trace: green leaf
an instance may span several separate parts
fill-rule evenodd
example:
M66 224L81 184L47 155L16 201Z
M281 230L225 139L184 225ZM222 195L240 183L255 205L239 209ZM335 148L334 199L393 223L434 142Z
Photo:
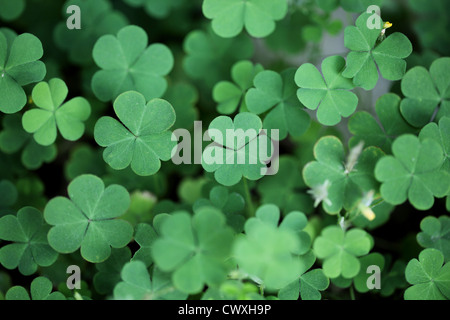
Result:
M199 113L195 106L199 98L198 92L194 86L188 83L179 82L181 83L176 83L169 86L165 95L164 94L164 99L168 101L173 107L175 111L176 115L176 120L173 126L173 130L180 128L188 129L188 130L192 129L194 125L194 121L198 119Z
M227 115L234 113L238 108L241 112L248 110L244 98L247 91L252 87L255 76L263 70L262 65L258 64L254 65L251 61L243 60L234 64L231 70L231 77L234 82L222 81L216 84L213 89L213 100L218 103L217 110L219 113Z
M259 115L267 112L264 118L263 127L268 130L279 130L279 140L285 139L288 134L297 137L305 133L309 126L310 122L310 117L303 109L303 105L299 103L295 95L296 87L294 81L295 69L288 69L280 74L270 70L260 72L253 80L255 88L250 89L246 95L246 103L249 111Z
M46 76L46 68L44 63L39 60L43 55L43 50L41 42L38 38L31 34L27 33L22 34L11 39L5 35L5 33L0 31L0 111L9 114L18 112L27 104L27 97L25 92L22 87L26 85L40 81Z
M167 18L171 12L173 10L179 7L183 4L183 0L167 0L163 1L155 0L124 0L127 4L133 7L144 7L146 13L153 17L160 19Z
M329 285L329 279L324 273L322 269L316 269L304 274L300 278L300 295L302 300L321 300L321 295L320 291L323 291L327 289Z
M444 117L440 120L438 125L435 123L431 123L424 127L421 131L418 138L422 141L426 139L431 139L439 143L442 148L444 152L445 158L444 162L442 165L441 169L446 171L450 173L450 117Z
M392 148L393 156L384 156L377 164L375 170L375 176L382 184L380 190L382 197L389 203L393 205L399 205L409 199L410 203L418 210L427 210L432 207L434 201L434 197L443 197L448 194L450 186L450 180L449 173L440 169L444 161L444 154L442 149L438 142L428 139L421 141L415 136L411 135L403 135L394 141Z
M11 207L17 201L18 197L18 192L14 184L8 180L0 180L0 216L2 216L1 211L3 209Z
M323 259L323 269L324 273L327 277L334 278L341 276L347 279L355 277L360 272L361 264L357 258L368 254L372 247L372 242L369 234L363 230L359 229L352 229L349 231L343 231L339 226L329 226L322 231L321 235L314 241L313 248L316 255L319 259Z
M56 197L49 201L44 210L44 217L47 223L53 226L48 233L48 241L55 250L61 253L72 253L81 247L81 254L86 261L97 263L105 261L111 255L111 248L121 248L127 245L133 236L133 229L128 222L116 218L124 214L130 203L129 193L120 185L111 185L105 189L103 181L98 177L91 175L82 175L71 182L68 187L68 192L70 200L64 197Z
M135 241L140 245L140 249L136 251L131 261L141 260L148 267L153 263L153 259L151 254L152 246L154 242L158 236L156 232L151 225L144 223L140 223L142 224L137 225L135 229L135 237L134 235Z
M227 38L234 37L241 33L244 27L252 37L260 38L265 37L274 31L276 26L275 22L284 18L288 10L288 4L286 0L231 0L227 1L219 0L205 0L202 7L204 15L209 19L212 19L212 28L219 36Z
M104 161L116 170L121 170L127 168L130 164L133 171L137 174L143 176L152 175L159 171L161 165L161 161L168 161L171 157L172 150L176 145L175 141L172 141L172 132L168 130L174 125L176 116L174 109L167 101L160 99L154 99L146 103L145 97L141 94L135 91L131 91L122 94L114 101L114 111L122 123L111 117L103 117L99 119L95 127L94 135L97 143L101 146L106 148L103 154Z
M0 19L4 20L5 21L11 21L16 19L21 15L24 10L26 5L25 0L18 0L14 1L6 0L0 0L0 8L3 8L0 12Z
M420 254L418 259L412 259L408 264L405 271L406 279L412 286L407 289L404 294L405 300L446 300L450 299L450 266L449 262L444 265L444 257L442 253L435 249L425 249Z
M45 277L38 277L33 280L30 287L31 299L30 295L24 287L18 286L13 287L9 289L5 296L6 300L66 300L65 296L61 293L57 291L52 293L53 285L50 280Z
M110 35L104 35L97 41L93 49L93 57L97 65L102 69L95 74L92 79L92 90L100 101L108 101L116 99L122 93L133 90L142 93L147 101L155 98L159 98L163 95L167 88L167 83L164 77L172 70L174 62L173 56L169 48L162 44L153 44L148 46L148 37L145 31L141 27L130 25L122 29L117 33L117 37Z
M117 284L114 289L114 298L117 300L185 300L188 296L172 287L169 275L163 273L158 269L154 269L152 275L152 280L144 263L140 261L133 261L124 265L121 274L122 281Z
M201 292L205 283L209 286L219 286L226 278L228 266L225 262L230 256L233 239L233 230L226 225L225 217L219 210L209 207L205 207L197 211L192 218L187 212L177 212L165 218L158 229L160 236L152 245L152 255L157 267L163 271L172 272L172 280L175 287L182 292L194 294Z
M385 79L393 81L399 80L405 75L406 69L406 62L403 60L408 57L412 52L412 45L406 36L401 33L394 33L381 42L377 41L382 31L381 29L369 29L368 22L372 14L364 13L357 19L355 26L348 26L345 30L345 46L352 51L347 55L347 66L342 75L348 78L353 78L353 82L355 86L361 87L366 90L372 90L376 85L379 79L378 70Z
M55 78L48 82L41 82L33 88L32 96L33 102L40 108L34 108L24 113L22 120L23 128L29 133L33 133L34 140L41 145L48 146L55 142L57 135L57 128L63 138L70 141L76 141L83 135L85 127L83 122L89 118L91 111L90 104L85 98L79 97L74 98L64 103L68 93L67 85L61 79Z
M437 110L436 120L440 120L444 116L450 117L450 94L448 74L450 71L450 58L441 58L434 61L431 66L429 71L422 67L416 67L408 71L402 80L401 87L402 91L406 98L402 100L401 107L402 114L409 123L416 127L422 127L434 120L435 114Z
M337 124L341 121L341 117L349 117L356 109L358 102L357 96L353 93L348 91L354 88L352 81L342 76L343 69L345 68L345 59L339 56L331 56L322 61L322 69L323 77L314 65L308 63L300 66L296 73L295 78L296 83L300 88L297 93L299 100L308 108L312 110L318 109L317 116L319 122L325 125L332 126Z
M378 289L374 288L374 289L369 289L368 285L368 279L373 273L367 272L369 266L376 266L382 271L384 270L385 262L383 255L376 253L372 253L359 259L361 268L359 273L354 279L354 286L357 291L361 293L366 293L370 290L373 292L377 292ZM380 274L380 281L382 276ZM381 289L382 287L381 283L380 285Z
M109 258L105 261L96 265L97 272L93 279L93 283L98 293L103 294L111 294L113 291L116 285L121 279L121 274L122 268L126 263L130 262L131 256L131 250L127 247L117 249L113 249Z
M353 135L349 142L349 147L355 147L360 141L364 142L365 146L375 146L380 148L386 153L390 153L393 141L400 135L410 133L414 133L417 131L405 121L400 112L400 106L401 98L395 94L389 93L382 96L377 100L375 108L378 120L366 111L356 112L350 119L348 125L349 130Z
M439 250L444 256L446 262L450 261L450 218L447 216L441 216L437 218L430 216L425 218L421 221L420 228L423 231L417 234L417 241L422 247L427 248L433 248Z
M56 261L58 254L49 245L47 239L47 234L49 227L44 223L41 212L31 207L25 207L17 212L17 216L9 215L0 218L0 239L12 242L11 244L6 244L0 248L0 262L6 269L13 269L18 268L22 274L27 276L32 274L37 271L38 266L46 267L51 265Z

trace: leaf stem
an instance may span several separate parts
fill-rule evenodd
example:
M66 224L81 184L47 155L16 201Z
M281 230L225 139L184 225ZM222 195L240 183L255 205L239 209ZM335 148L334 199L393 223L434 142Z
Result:
M252 200L250 192L248 185L247 179L244 176L243 178L243 182L245 194L245 198L247 206L247 213L248 217L253 217L255 214L254 206Z
M356 300L355 297L355 293L353 288L353 284L351 287L350 285L350 296L351 300Z

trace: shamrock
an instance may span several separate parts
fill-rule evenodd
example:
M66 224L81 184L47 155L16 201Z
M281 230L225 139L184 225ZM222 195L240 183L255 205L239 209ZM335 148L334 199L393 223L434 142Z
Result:
M250 35L254 37L261 38L266 37L274 31L276 26L275 22L284 18L288 10L288 4L286 0L231 0L227 1L217 0L204 0L202 8L204 14L208 19L212 19L212 29L220 36L226 38L234 37L242 32L244 26Z
M171 141L172 134L169 130L175 122L176 116L172 106L167 101L160 99L156 99L150 100L147 104L144 96L137 92L131 91L121 94L114 102L114 108L115 112L122 123L113 118L105 116L99 119L95 127L94 135L97 143L101 146L106 148L103 154L104 159L114 170L123 170L131 164L132 170L137 174L143 176L153 175L161 168L161 160L168 161L171 157L172 150L176 146L175 141Z
M303 168L303 176L306 184L313 189L312 193L316 200L318 206L319 200L323 200L323 208L327 213L334 214L340 212L342 208L349 210L363 197L364 193L378 189L378 183L373 175L373 171L377 162L383 155L381 150L374 147L370 147L363 150L357 148L353 148L345 162L345 158L344 148L341 142L338 138L332 136L328 136L320 139L316 144L314 148L314 153L316 160L309 163Z
M407 58L412 53L412 47L411 43L406 36L401 33L393 33L380 43L376 42L382 30L376 28L370 30L367 23L372 14L364 13L356 20L356 26L348 26L345 30L345 46L352 51L347 55L347 66L342 75L348 78L353 78L353 82L356 86L361 87L366 90L371 90L376 86L379 77L377 67L382 75L386 80L399 80L404 76L406 69L406 63L403 59Z
M421 232L417 234L417 241L422 247L427 248L433 248L439 250L444 256L446 262L450 261L450 218L447 216L441 216L437 218L430 216L423 219L420 224Z
M24 10L26 5L25 0L18 0L14 1L4 0L0 0L0 8L3 8L0 12L0 19L4 20L5 21L11 21L16 19L21 15Z
M198 30L194 30L187 35L184 41L183 48L187 55L183 61L183 68L187 75L193 79L200 80L211 89L216 83L229 76L230 69L235 62L242 60L251 58L254 52L254 48L251 39L243 34L233 39L224 39L218 36L208 28L208 31Z
M107 294L112 293L116 284L120 281L122 268L126 263L130 262L131 256L131 250L127 247L117 249L112 249L110 257L105 261L96 265L97 272L93 279L94 286L98 293L103 294Z
M309 63L303 64L297 71L295 77L295 82L300 88L297 93L299 100L309 109L314 110L318 108L317 117L319 122L325 125L332 126L337 124L341 121L341 117L348 117L355 111L359 100L355 94L346 90L352 90L354 86L351 80L343 77L342 73L345 66L345 59L339 56L332 56L323 60L322 65L323 77L315 66Z
M173 126L173 130L180 128L188 129L189 130L193 128L194 122L199 117L199 113L195 106L199 98L198 92L194 86L188 83L179 82L171 85L168 89L163 98L168 101L173 107L177 116L176 115L176 120Z
M27 102L27 97L25 92L22 87L26 85L40 81L46 76L46 68L44 63L39 60L43 55L43 49L40 40L32 34L25 33L18 36L0 31L0 111L7 113L15 113L21 110Z
M68 94L68 88L64 81L55 77L48 82L40 82L33 88L32 95L33 102L40 108L35 108L25 112L22 118L22 123L23 127L28 133L32 133L36 142L44 146L48 146L55 142L57 135L57 128L65 140L76 141L83 135L85 127L83 122L89 118L91 110L89 102L85 99L81 97L74 98L63 104Z
M153 263L153 259L151 253L151 248L154 242L158 236L156 232L151 225L145 223L141 223L136 226L134 240L140 245L140 249L136 251L131 261L141 260L140 261L144 262L147 267Z
M418 210L426 210L432 207L434 201L434 197L444 197L448 193L450 186L450 174L440 169L444 161L444 156L443 151L438 142L428 139L421 141L415 136L407 134L401 136L395 140L392 146L393 156L384 156L377 164L375 170L375 176L382 184L380 190L382 196L389 204L398 205L409 199L410 203Z
M419 138L422 141L426 139L432 139L440 144L444 152L445 158L444 162L442 165L442 169L450 173L450 117L444 117L440 120L438 125L435 123L431 123L427 125L420 131Z
M187 298L187 295L173 288L169 276L158 269L154 267L151 280L147 269L144 263L140 261L133 261L124 265L121 274L122 281L117 284L114 289L114 298L117 300L183 300Z
M169 15L172 10L178 7L183 4L183 0L166 0L162 1L158 0L124 0L127 4L133 7L144 7L145 11L151 16L160 19L165 18Z
M450 299L450 289L449 285L450 273L450 264L448 263L444 264L444 257L442 253L435 249L424 249L419 255L419 259L412 259L408 264L405 271L406 279L412 286L407 289L404 294L405 300L446 300Z
M448 75L450 71L450 58L441 58L434 61L431 66L429 72L422 66L415 67L408 71L402 80L401 85L402 92L406 98L402 100L401 107L402 114L409 123L416 127L422 127L434 119L435 112L437 111L436 118L438 120L445 116L450 117L450 110L449 89L450 81Z
M369 267L372 266L378 267L380 271L384 271L385 261L383 255L376 253L371 253L367 255L359 258L360 266L360 272L354 277L353 281L356 291L363 293L369 292L369 290L374 290L372 291L377 292L378 288L369 289L368 283L373 283L368 279L373 275L373 271L369 272L370 271ZM382 287L380 283L380 288Z
M360 272L361 264L357 258L368 254L373 245L370 234L361 229L352 229L346 232L337 226L329 226L324 229L319 237L315 239L313 246L314 252L319 259L323 259L323 270L326 276L330 278L336 278L339 276L349 279L354 277Z
M48 278L44 277L36 277L31 283L30 289L31 297L25 288L21 286L15 286L9 289L6 294L6 300L66 300L66 297L61 293L57 291L52 293L53 286L52 282Z
M263 70L263 67L259 64L254 65L253 63L247 60L243 60L234 64L231 70L231 77L234 82L222 81L216 84L213 90L213 98L218 104L217 111L222 114L232 114L239 108L240 111L246 111L247 107L246 106L244 97L246 92L252 87L254 77Z
M174 58L169 48L162 44L153 44L147 47L148 43L148 37L145 31L141 27L131 25L123 28L117 33L117 37L110 35L105 35L98 39L93 50L93 57L96 63L102 70L96 72L92 79L92 89L95 95L102 101L114 100L122 93L126 91L134 90L143 94L147 101L153 98L159 98L163 95L167 88L167 83L164 77L173 69Z
M401 100L399 96L395 94L389 93L382 96L377 100L375 108L379 122L371 115L365 111L355 113L350 119L348 125L349 130L354 136L350 139L349 144L350 148L356 146L359 142L363 141L366 146L375 146L381 148L384 152L388 153L391 151L392 143L398 136L408 133L415 133L416 130L405 121L400 112L400 104Z
M58 254L49 245L47 241L47 234L49 227L44 223L41 212L31 207L25 207L17 212L17 216L13 215L6 215L0 219L0 239L13 242L0 248L0 261L5 268L10 269L14 269L18 267L20 272L25 275L30 275L36 272L39 265L44 267L52 265L56 261Z
M294 136L300 136L308 129L310 122L310 116L303 110L303 106L300 104L295 95L296 87L294 81L295 69L289 69L279 74L276 72L268 70L260 72L254 79L254 84L255 88L250 89L246 95L246 103L249 111L259 115L269 111L264 119L263 126L267 130L275 129L279 130L279 139L282 140L286 138L288 133Z
M69 184L68 189L70 200L64 197L56 197L48 202L44 211L44 217L47 223L53 226L48 233L48 241L55 250L61 253L72 253L81 247L81 254L85 260L95 263L104 261L111 255L111 248L121 248L127 245L133 236L133 229L129 223L116 218L124 214L129 206L130 200L128 192L120 185L111 185L105 189L104 184L100 178L92 175L83 175L78 177Z
M121 12L113 10L112 4L107 0L67 0L61 10L65 21L59 23L54 30L54 37L56 45L61 49L67 52L70 61L76 64L85 66L92 64L92 49L98 38L107 34L114 34L127 25L128 22L126 16ZM67 14L67 8L73 5L78 6L81 12L81 29L68 29L66 24Z
M306 253L310 248L311 240L308 234L301 230L307 225L307 219L303 213L294 211L288 214L278 226L280 218L280 211L275 205L263 205L256 211L256 217L248 219L245 225L245 237L237 238L234 246L233 253L240 270L246 273L257 282L269 290L277 290L284 287L299 277L299 271L301 267L301 261L298 259L298 255Z
M172 272L172 280L175 288L183 292L192 294L201 292L205 283L209 286L218 286L226 279L227 271L227 266L225 262L229 257L233 240L233 231L226 224L225 216L219 211L211 207L206 207L197 211L192 218L187 212L177 212L165 218L158 229L160 236L152 245L152 255L157 267L161 270L167 272Z
M214 119L211 123L208 130L214 142L207 146L203 152L202 163L203 168L208 172L215 172L214 177L221 185L230 186L237 184L243 177L252 180L258 180L263 176L266 168L267 156L268 152L263 151L266 146L267 150L268 138L259 133L262 128L262 124L260 118L253 114L247 112L245 113L239 113L233 120L226 116L220 116Z
M0 132L0 150L8 154L13 154L23 148L21 155L21 160L25 167L30 170L37 169L45 162L48 163L54 160L57 154L57 150L55 145L43 146L37 143L30 134L23 130L21 117L18 113L13 115L5 116L3 119L3 124L4 130Z

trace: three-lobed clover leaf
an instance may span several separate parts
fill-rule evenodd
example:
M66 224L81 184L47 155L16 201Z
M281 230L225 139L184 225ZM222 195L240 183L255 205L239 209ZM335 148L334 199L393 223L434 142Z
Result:
M44 277L39 277L34 279L31 283L30 288L30 294L23 286L14 286L8 290L5 296L6 300L66 300L66 298L60 291L52 292L53 288L53 284L48 278Z
M336 125L341 121L341 117L348 117L355 112L358 102L358 98L353 92L347 91L355 88L351 80L342 76L342 73L345 67L345 61L343 57L339 56L332 56L323 60L322 65L322 75L313 64L307 63L300 66L296 73L295 78L296 84L300 88L297 93L299 100L308 108L312 110L318 109L317 115L318 121L322 124L330 126Z
M216 84L213 89L213 99L218 103L217 110L219 113L227 115L234 113L238 108L241 113L247 111L247 107L245 101L245 94L252 86L254 77L263 70L262 65L258 64L254 65L251 61L243 60L234 64L231 70L231 77L234 82L226 81L222 81Z
M295 137L300 136L305 133L310 124L310 116L303 110L303 106L298 100L295 93L297 88L294 81L295 69L290 68L280 74L274 71L268 70L263 71L256 75L253 81L255 88L250 89L247 93L245 100L249 111L259 115L267 112L264 118L263 127L268 130L279 130L278 139L283 140L289 134Z
M370 235L365 231L361 229L352 229L348 231L344 231L338 226L329 226L323 230L320 236L315 239L313 246L314 252L319 259L323 259L323 270L326 276L330 278L336 278L340 276L349 279L354 277L360 272L361 264L358 258L369 253L373 245Z
M450 187L450 174L441 168L445 158L443 151L439 143L431 139L426 139L421 141L414 135L407 134L401 136L395 140L392 146L392 156L384 156L377 164L375 170L375 176L382 184L380 190L382 196L384 200L393 205L399 205L409 199L410 203L418 210L428 210L434 203L434 197L443 197L447 195Z
M153 99L146 103L145 97L140 93L133 91L122 93L114 102L114 109L119 119L122 123L111 117L106 116L99 119L95 127L94 134L96 142L101 146L106 148L103 154L104 159L114 170L121 170L126 168L131 165L132 170L137 174L141 176L146 176L155 174L161 168L161 161L168 161L171 157L173 149L176 145L175 141L172 141L172 132L169 130L175 122L176 117L174 109L167 101L160 99Z
M151 252L151 248L154 242L158 236L156 232L152 226L146 223L141 223L136 226L134 240L139 244L140 248L134 254L131 260L134 261L139 260L145 263L148 268L153 262L153 258Z
M450 58L446 57L435 60L428 71L423 67L419 66L413 68L406 73L402 80L401 85L402 92L406 98L402 100L401 107L402 114L409 123L416 127L423 127L435 118L438 120L445 116L450 117L450 81L448 75L450 72Z
M170 50L167 46L158 43L148 46L148 37L145 30L137 26L131 25L123 28L117 34L117 36L109 35L105 35L99 38L93 49L93 57L96 63L102 70L95 73L92 79L92 90L99 100L104 101L108 101L116 99L122 93L133 90L137 91L144 95L147 101L154 98L159 98L163 95L167 88L167 82L164 77L173 69L174 59Z
M68 93L68 88L64 81L55 77L48 82L40 82L33 88L32 95L33 101L38 108L34 108L25 112L22 118L22 123L23 127L28 133L32 133L36 142L44 146L48 146L54 143L57 137L57 131L59 131L63 138L70 141L76 141L83 135L85 128L84 122L89 118L91 111L89 102L84 97L76 97L64 103Z
M18 112L27 104L27 95L22 87L26 85L40 81L46 76L46 68L44 63L39 60L43 55L43 48L40 40L32 34L26 33L16 36L9 35L4 32L0 31L0 111L9 114Z
M0 219L0 239L12 242L11 244L7 244L0 248L0 262L6 269L14 269L18 267L19 271L24 275L31 275L37 271L38 266L46 267L51 265L56 261L58 254L49 245L47 239L48 225L44 223L42 215L38 210L32 207L25 207L17 212L17 216L13 215L6 215Z
M316 189L323 188L322 197L315 198L323 200L323 209L330 214L338 214L342 209L351 210L360 199L363 198L364 194L372 190L377 192L379 184L375 178L373 172L378 160L385 154L379 149L374 147L370 147L363 150L356 158L351 161L347 158L347 163L346 163L344 147L339 139L333 136L327 136L320 139L316 144L314 148L314 154L316 161L309 162L303 169L303 177L307 185L311 188Z
M165 217L156 228L160 236L152 245L152 256L157 267L163 271L172 273L172 280L175 287L182 292L193 294L201 292L205 284L214 287L220 285L226 278L228 266L226 261L230 256L234 233L232 229L226 225L225 215L213 207L205 207L197 211L192 218L187 212L177 212Z
M150 16L161 19L169 16L170 12L178 7L183 4L184 0L166 0L162 1L158 0L124 0L127 4L133 7L144 7L145 10Z
M262 124L259 117L247 112L237 114L233 121L230 117L224 116L220 116L214 119L210 124L208 131L213 142L203 150L202 165L207 172L214 172L215 179L221 184L227 186L231 186L237 184L243 177L250 180L257 180L264 176L266 165L272 150L271 140L265 135L260 134L262 128Z
M404 294L405 300L450 300L450 263L444 264L444 257L442 253L435 249L424 249L419 255L419 259L412 259L408 264L405 271L406 279L412 286L407 289Z
M128 22L126 17L122 12L114 10L110 1L106 0L69 0L64 3L61 10L63 19L54 29L54 37L56 45L61 49L67 52L69 60L78 65L86 66L93 63L92 54L92 50L98 38L106 34L114 34L127 25ZM67 24L67 10L72 5L79 6L81 14L81 29L68 29Z
M277 290L286 286L298 278L301 274L302 261L298 256L304 254L310 249L311 240L308 234L302 230L307 225L307 219L303 213L295 211L288 214L279 225L280 215L280 211L275 205L263 205L256 211L256 217L247 220L245 227L245 236L236 239L233 250L234 256L238 265L240 270L246 273L259 284L270 290Z
M393 141L400 135L410 133L414 133L417 131L408 124L402 116L400 110L400 104L401 100L399 96L393 93L389 93L382 96L377 100L375 108L379 122L369 113L365 111L357 112L350 119L348 125L349 130L353 135L349 142L350 147L356 146L359 142L363 141L365 146L375 146L380 148L386 153L390 153Z
M226 1L222 0L204 0L202 8L204 14L208 19L212 19L212 29L220 36L226 38L234 37L241 33L244 27L252 37L260 38L265 37L272 33L275 29L276 25L275 21L283 19L286 15L288 11L288 2L285 0L230 0Z
M427 125L420 131L419 138L422 141L426 139L431 139L439 143L443 150L445 158L443 163L441 169L446 171L450 173L450 117L442 117L438 124L434 123L431 123Z
M81 247L81 254L85 260L95 263L103 262L111 255L111 248L121 248L127 245L133 236L133 228L128 222L116 218L124 214L129 207L130 199L128 192L124 187L117 185L111 185L105 188L103 181L98 177L91 175L83 175L78 177L69 184L68 191L70 199L63 197L55 197L47 203L44 212L44 217L47 223L53 226L48 233L49 244L57 251L61 253L72 253Z
M421 232L417 234L417 241L422 247L427 248L433 248L439 250L444 256L446 262L450 261L450 218L447 216L441 216L437 218L430 216L423 219L420 224Z
M380 22L380 29L375 28L371 29L368 22L371 16L369 13L363 13L357 20L355 26L348 26L345 30L345 46L352 51L347 55L347 65L342 74L344 77L353 78L353 84L366 90L372 90L377 84L379 77L378 70L385 79L394 81L399 80L405 75L406 69L406 62L403 60L408 57L412 52L412 45L408 38L403 34L397 32L392 34L381 42L377 41L382 31Z
M122 281L117 284L114 289L114 298L117 300L185 300L188 295L174 288L171 282L170 275L162 272L157 268L153 269L152 275L151 279L147 269L144 263L140 261L132 261L124 265L121 272Z

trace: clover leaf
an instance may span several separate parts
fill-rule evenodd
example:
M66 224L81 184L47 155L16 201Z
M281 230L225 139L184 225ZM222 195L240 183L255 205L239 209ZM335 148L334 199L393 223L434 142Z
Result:
M384 0L316 0L317 5L325 11L328 12L334 11L339 5L346 11L351 12L361 12L367 10L368 6L374 5L381 6Z
M444 117L440 120L438 125L435 123L431 123L427 125L420 131L419 138L422 141L426 139L432 139L440 144L444 152L445 158L444 162L442 165L442 169L450 173L450 117Z
M402 100L401 107L402 114L409 123L416 127L423 127L433 119L437 110L436 118L438 120L446 116L450 117L450 109L449 90L450 80L447 78L450 71L450 58L441 58L434 61L428 71L423 67L419 66L413 68L406 73L401 83L401 89L406 98Z
M121 248L127 245L133 236L133 229L129 223L119 219L114 219L125 213L129 206L130 200L128 192L120 185L111 185L105 189L104 184L100 178L92 175L82 175L71 182L68 187L68 192L70 200L64 197L56 197L48 202L44 211L44 217L47 223L53 226L48 233L48 241L55 250L61 253L72 253L81 247L81 254L85 260L95 263L104 261L111 255L111 248Z
M67 52L70 61L78 65L86 66L92 64L92 50L98 38L107 34L114 34L127 25L127 18L122 12L114 10L110 1L106 0L69 0L64 3L61 10L62 16L66 18L57 25L54 31L54 37L56 45L61 49ZM66 24L67 14L67 8L73 5L80 7L81 17L81 29L68 29Z
M286 0L231 0L227 1L217 0L204 0L202 8L204 14L207 18L212 19L212 29L220 36L226 38L234 37L241 33L244 27L251 36L259 38L265 37L272 33L275 29L276 25L275 21L283 19L287 13L288 9L288 4Z
M116 284L120 281L121 277L121 272L123 267L126 263L130 262L131 256L131 250L127 247L117 249L113 249L109 258L105 261L96 265L97 272L93 279L93 283L98 293L103 294L108 294L112 293L114 289Z
M233 230L226 225L225 216L218 210L210 207L206 207L197 211L192 218L187 212L177 212L165 218L158 229L160 236L152 245L152 255L157 267L163 271L172 272L172 280L175 288L186 293L200 293L205 284L215 287L221 284L226 278L228 268L225 262L229 257L233 240Z
M46 76L46 68L44 63L39 60L43 55L43 48L40 40L32 34L26 33L11 38L4 32L0 31L0 111L8 114L15 113L21 110L27 102L27 97L25 92L23 86L40 81Z
M144 95L147 101L153 98L159 98L163 95L167 88L167 83L164 77L173 69L174 58L169 48L162 44L153 44L148 46L148 37L145 31L141 27L131 25L125 27L118 32L116 37L112 35L104 35L98 39L93 49L93 57L96 63L102 70L96 72L92 79L92 90L99 100L104 101L113 100L126 91L134 90L139 92Z
M401 100L399 96L395 94L389 93L382 96L377 100L375 108L379 121L366 111L356 112L350 119L348 125L349 131L354 135L349 142L350 147L356 146L359 142L363 141L366 146L375 146L380 148L387 153L391 153L392 142L400 135L408 133L415 133L416 130L407 123L400 113L400 104Z
M24 275L30 275L36 272L38 266L46 267L51 265L56 261L58 254L49 245L47 239L47 234L49 227L44 223L41 212L31 207L25 207L17 212L17 216L13 215L6 215L0 219L0 239L13 242L0 248L0 262L6 269L14 269L18 267L20 272Z
M407 58L412 53L412 45L408 38L403 34L398 32L394 33L381 42L377 42L378 38L381 34L382 30L377 28L369 29L368 22L372 14L364 13L357 19L355 26L348 26L345 30L345 46L352 51L347 55L347 66L342 75L348 78L353 78L353 82L356 86L361 87L366 90L372 90L376 85L379 79L378 70L385 79L394 81L399 80L405 75L406 67L406 63L403 59Z
M332 136L328 136L320 139L316 144L314 148L314 153L316 160L309 163L303 168L303 175L305 183L312 189L324 189L321 193L321 198L318 193L315 197L317 206L321 199L323 208L328 214L338 214L343 208L349 210L353 208L358 200L362 198L364 194L372 190L377 191L379 185L373 174L374 169L378 161L383 155L381 150L374 147L370 147L365 149L357 155L356 159L351 159L352 152L351 151L346 163L344 148L341 142L338 138Z
M361 229L352 229L346 232L337 226L329 226L323 230L320 236L315 239L313 246L314 252L319 259L323 259L323 270L325 275L330 278L336 278L340 276L349 279L354 277L359 273L361 266L358 257L363 256L369 253L372 247L372 242L371 237L368 233Z
M53 285L49 279L45 277L39 277L34 279L31 283L30 290L31 296L24 287L20 286L14 286L8 290L5 296L6 300L66 300L66 297L61 293L57 291L52 293Z
M373 292L377 292L377 288L369 289L368 284L368 280L372 273L368 272L368 266L376 266L382 271L384 270L385 260L383 256L379 253L371 253L367 255L359 258L360 264L360 271L353 280L354 286L358 292L363 293L369 292L370 289Z
M450 187L450 178L449 173L440 169L444 161L444 154L442 149L438 142L428 139L421 141L415 136L407 134L400 137L395 140L392 147L393 156L384 156L377 164L375 170L375 176L382 184L380 190L382 196L389 204L398 205L409 199L410 203L418 210L426 210L432 207L434 201L434 197L443 197L447 195Z
M300 66L295 75L295 82L300 88L297 93L299 100L308 108L312 110L318 109L317 116L319 122L325 125L332 126L337 124L341 121L341 117L347 117L355 112L358 102L358 98L353 92L347 91L354 88L352 81L342 76L342 73L345 67L345 59L339 56L332 56L323 60L322 65L322 69L323 77L313 64L307 63Z
M260 134L262 128L262 124L259 116L247 112L239 113L233 120L229 117L225 116L220 116L216 118L211 122L208 130L214 132L212 138L214 142L207 146L203 152L202 163L203 168L208 172L214 172L215 179L221 184L227 186L231 186L237 184L243 177L252 180L258 180L263 176L266 168L267 156L268 152L261 151L268 143L268 137ZM233 133L233 136L227 138L227 131Z
M18 0L14 1L4 0L0 0L0 6L2 9L0 12L0 19L4 20L5 21L11 21L16 19L21 15L24 10L26 5L25 0Z
M424 249L419 255L419 259L412 259L408 264L405 271L406 279L412 286L407 289L404 294L405 300L450 300L450 288L449 284L450 280L450 264L448 263L444 264L444 257L442 253L435 249Z
M55 142L58 130L64 139L71 141L76 141L83 135L85 127L83 122L89 118L91 110L89 102L84 97L76 97L64 103L68 93L68 88L64 81L55 77L48 82L40 82L33 88L32 95L33 102L40 108L36 108L26 111L22 118L22 123L23 127L28 133L32 133L36 142L44 146L48 146Z
M72 152L66 164L65 169L65 176L68 180L72 180L80 175L85 174L92 174L98 176L103 176L106 172L105 168L105 164L102 157L102 150L95 149L90 146L86 144L79 144ZM1 135L0 138L1 141Z
M243 60L234 64L231 70L231 77L234 82L222 81L216 84L213 90L213 99L218 103L217 110L219 113L227 115L233 113L238 109L245 112L247 108L245 101L245 94L252 86L254 77L263 70L263 67L259 64L254 65L253 63L247 60Z
M250 89L246 95L246 103L249 111L259 115L268 112L264 117L263 127L268 130L274 129L279 130L279 139L282 140L286 138L288 133L294 136L300 136L308 129L310 122L310 117L303 109L303 105L299 103L295 95L296 87L294 80L295 69L288 69L280 74L270 70L263 71L256 75L253 81L255 88Z
M153 259L151 253L151 248L154 242L158 236L156 232L151 225L145 223L141 223L136 226L134 240L140 245L140 249L136 251L131 261L139 260L145 263L147 267L153 263Z
M439 250L444 256L446 262L450 261L450 218L447 216L441 216L437 218L430 216L425 218L421 221L420 228L423 231L417 234L417 241L422 247L427 248L433 248Z
M154 267L151 280L147 269L144 263L140 261L133 261L124 265L121 274L122 281L117 284L114 289L114 298L117 300L184 300L187 298L187 294L180 292L173 287L169 276L158 269Z
M115 119L107 116L100 118L96 124L94 134L96 142L101 146L106 148L103 154L104 159L114 170L121 170L127 168L130 164L133 171L137 174L143 176L153 175L161 168L161 161L167 161L171 158L172 150L176 146L175 141L171 141L172 134L169 130L175 122L176 116L172 106L167 101L160 99L156 99L150 100L147 104L145 97L140 93L133 91L122 93L114 102L114 109L121 123Z
M237 61L243 60L251 58L254 52L254 47L251 39L243 34L233 39L225 39L218 36L208 28L208 31L199 30L195 30L189 33L184 40L183 47L186 54L187 55L183 61L183 68L187 75L193 79L203 81L201 82L211 88L218 82L229 77L230 69Z
M127 4L133 7L144 7L145 11L151 16L160 19L165 18L169 15L172 10L178 7L183 4L183 0L167 0L163 1L157 0L124 0Z

